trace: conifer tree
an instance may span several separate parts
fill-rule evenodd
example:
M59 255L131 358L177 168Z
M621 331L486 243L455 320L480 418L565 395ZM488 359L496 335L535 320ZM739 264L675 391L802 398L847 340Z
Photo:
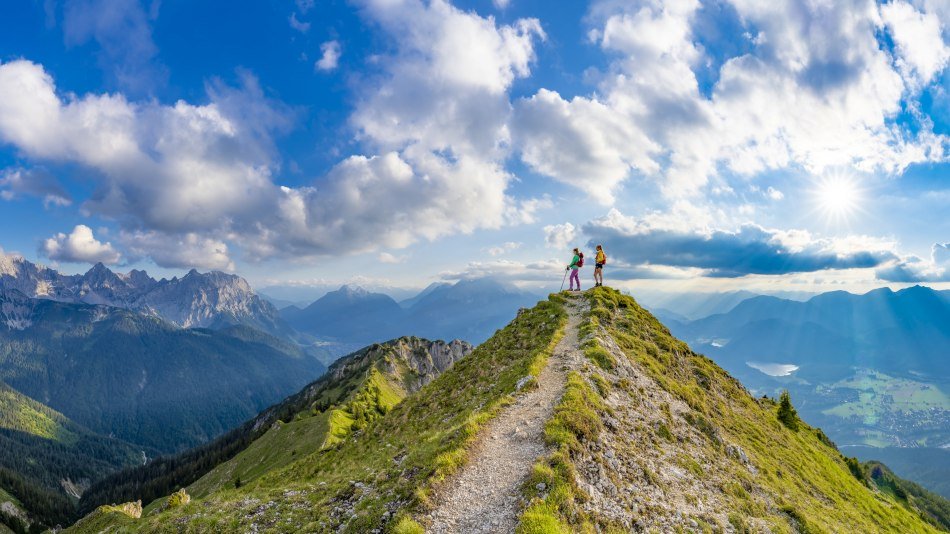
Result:
M780 422L781 422L788 428L793 431L797 431L799 426L799 421L796 410L792 405L788 391L784 390L780 397L779 406L777 415Z

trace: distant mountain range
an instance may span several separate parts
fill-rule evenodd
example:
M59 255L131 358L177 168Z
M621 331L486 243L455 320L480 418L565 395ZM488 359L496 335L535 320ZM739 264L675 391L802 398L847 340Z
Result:
M358 287L346 286L331 292L304 308L293 306L281 309L281 317L295 329L320 339L352 343L367 343L383 341L402 335L411 335L434 339L461 339L474 343L480 343L506 324L511 315L521 307L532 306L541 296L489 279L459 281L454 284L433 284L416 296L399 303L388 295L370 292Z
M113 306L161 318L184 328L199 327L217 328L239 324L249 326L279 336L288 336L293 333L281 321L276 307L256 294L245 280L238 276L214 271L203 274L193 270L181 278L155 280L144 271L134 270L126 274L116 273L99 263L82 275L64 275L52 269L32 263L21 257L0 254L0 289L16 290L29 297L66 302Z
M182 328L161 319L114 307L32 299L15 290L2 290L0 298L0 380L95 431L170 453L211 439L323 373L323 366L296 346L246 326L234 326L219 330Z
M799 376L827 379L831 376L845 376L853 366L861 366L903 376L913 374L939 379L950 378L950 359L946 358L946 348L950 346L950 293L917 286L895 292L885 287L860 295L840 291L821 294L802 303L768 296L759 296L743 300L729 311L686 323L669 322L668 326L678 335L728 368L750 362L792 364L800 366Z

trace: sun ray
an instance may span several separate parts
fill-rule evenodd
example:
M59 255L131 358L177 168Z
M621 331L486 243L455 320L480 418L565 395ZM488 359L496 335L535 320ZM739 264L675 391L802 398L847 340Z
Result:
M839 172L832 172L816 179L811 195L814 207L812 211L821 215L828 226L849 226L856 216L864 211L862 206L866 199L865 191L852 174Z

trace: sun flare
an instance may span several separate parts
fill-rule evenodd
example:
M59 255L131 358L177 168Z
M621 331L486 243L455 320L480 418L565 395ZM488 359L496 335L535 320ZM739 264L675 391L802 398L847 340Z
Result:
M859 210L862 197L862 192L852 177L837 175L830 175L818 182L814 194L816 207L829 221L836 222L847 221L855 212Z

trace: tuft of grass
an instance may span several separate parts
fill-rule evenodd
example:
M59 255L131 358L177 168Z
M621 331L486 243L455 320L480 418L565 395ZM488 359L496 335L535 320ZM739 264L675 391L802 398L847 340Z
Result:
M394 534L425 534L425 530L419 523L407 516L403 516L397 520L391 531Z

